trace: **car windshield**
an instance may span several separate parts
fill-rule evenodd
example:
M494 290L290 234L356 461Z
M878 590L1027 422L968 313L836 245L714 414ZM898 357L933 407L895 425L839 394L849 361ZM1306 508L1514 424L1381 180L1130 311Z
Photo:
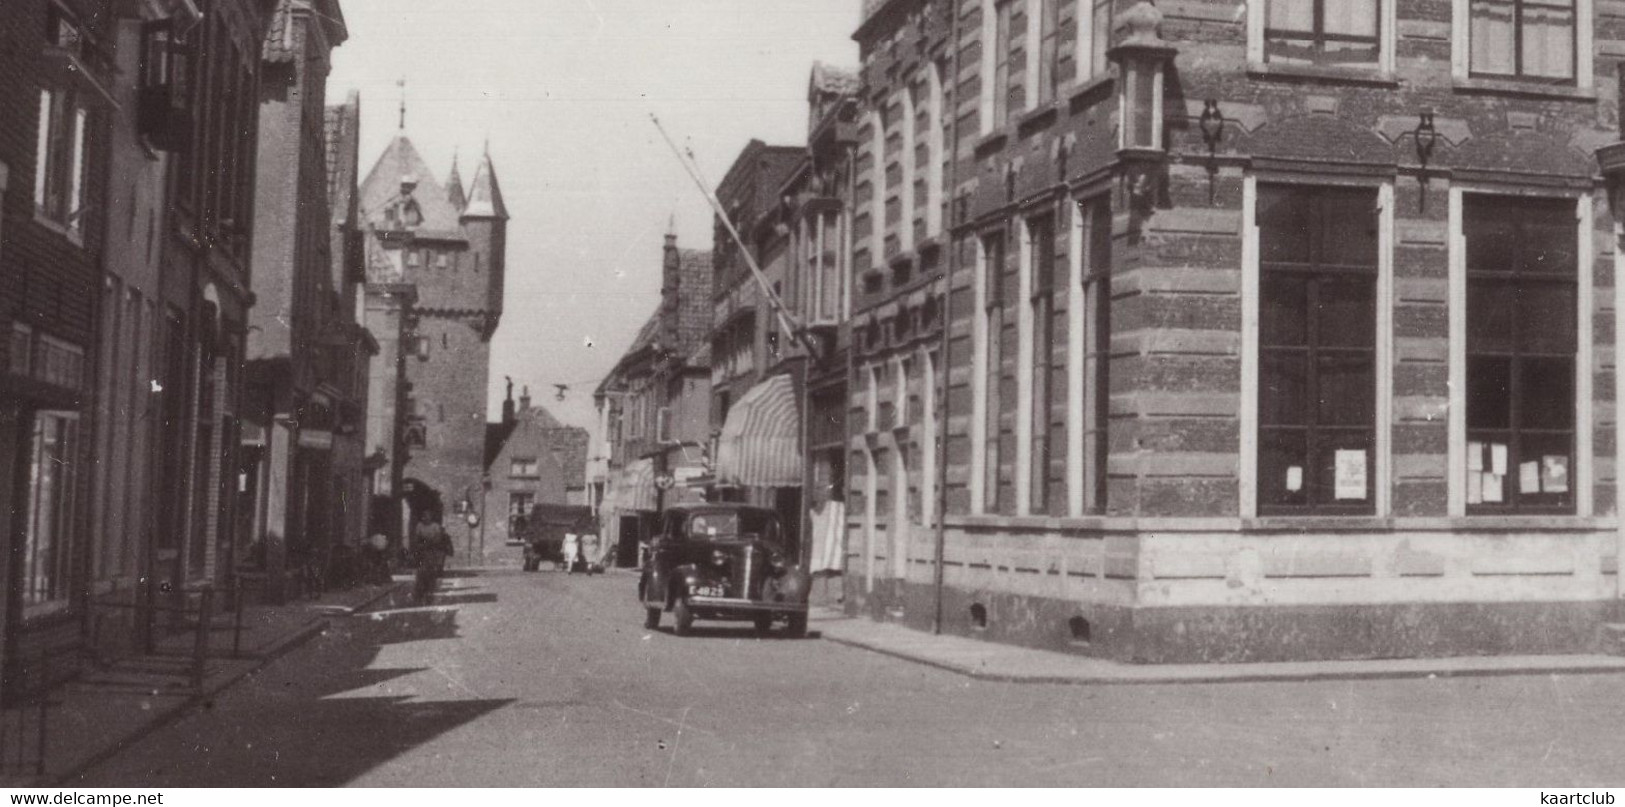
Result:
M690 538L709 540L764 540L776 544L780 538L777 520L769 514L746 511L697 512L690 518L686 535Z

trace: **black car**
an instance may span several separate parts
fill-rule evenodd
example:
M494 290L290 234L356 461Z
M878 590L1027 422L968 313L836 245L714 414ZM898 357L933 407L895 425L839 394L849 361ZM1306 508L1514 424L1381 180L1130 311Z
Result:
M724 503L678 506L665 511L659 532L653 537L639 585L639 595L646 609L645 628L656 628L666 610L673 614L677 635L687 635L696 619L753 622L757 631L768 632L777 621L785 622L789 636L806 635L810 578L785 542L778 514L771 509Z

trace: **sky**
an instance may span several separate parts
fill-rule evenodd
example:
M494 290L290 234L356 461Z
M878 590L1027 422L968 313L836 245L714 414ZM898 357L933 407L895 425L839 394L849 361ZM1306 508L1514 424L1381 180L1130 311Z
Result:
M794 146L806 143L806 86L813 61L855 67L859 56L850 36L858 24L858 0L340 0L351 39L334 51L328 103L359 91L362 111L361 157L363 177L398 130L403 78L407 133L443 184L455 154L468 181L481 149L489 148L510 214L504 314L493 344L490 393L492 418L498 413L506 375L566 423L592 428L596 422L591 393L658 304L662 238L673 220L682 248L710 249L712 210L648 118L654 113L675 141L694 152L703 177L712 188L750 138ZM563 401L558 400L555 384L569 385Z

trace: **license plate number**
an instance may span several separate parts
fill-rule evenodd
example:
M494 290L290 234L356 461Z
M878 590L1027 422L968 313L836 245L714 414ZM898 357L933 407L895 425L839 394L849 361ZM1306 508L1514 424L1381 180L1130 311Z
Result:
M722 587L718 586L691 586L690 591L691 596L712 597L722 597L725 595Z

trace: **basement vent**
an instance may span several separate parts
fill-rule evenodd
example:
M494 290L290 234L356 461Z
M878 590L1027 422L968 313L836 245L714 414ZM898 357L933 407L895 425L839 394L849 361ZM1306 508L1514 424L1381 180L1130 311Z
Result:
M1068 621L1072 642L1079 644L1088 644L1091 640L1091 626L1088 620L1080 616L1074 616Z

